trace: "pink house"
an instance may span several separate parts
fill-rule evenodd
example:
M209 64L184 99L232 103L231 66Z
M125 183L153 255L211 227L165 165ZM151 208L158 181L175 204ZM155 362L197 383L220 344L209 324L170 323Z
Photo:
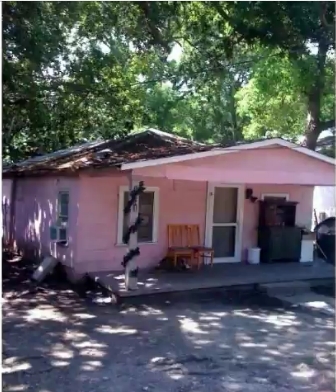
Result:
M122 140L91 143L28 160L3 170L3 202L6 206L5 240L16 246L20 251L32 253L39 257L50 254L62 261L74 277L93 271L122 271L121 262L126 251L122 238L124 223L123 209L129 187L129 180L144 181L146 192L140 197L139 208L145 219L138 233L138 238L141 254L137 259L138 266L142 269L155 266L165 256L167 249L167 224L196 224L200 226L202 243L215 249L215 263L240 263L246 260L248 248L257 247L258 202L253 203L246 195L248 188L259 201L270 196L297 202L295 223L300 226L311 227L314 186L333 186L335 182L335 160L279 138L269 139L226 147L202 144L150 129L143 132L129 136Z

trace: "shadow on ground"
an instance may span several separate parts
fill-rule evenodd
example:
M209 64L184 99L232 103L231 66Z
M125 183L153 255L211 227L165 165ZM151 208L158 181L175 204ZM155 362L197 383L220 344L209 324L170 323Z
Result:
M282 307L281 303L259 294L243 293L225 293L221 292L155 299L149 297L144 303L138 300L127 303L118 309L110 305L98 306L81 299L66 286L51 285L47 288L34 294L22 294L25 278L21 282L17 275L17 284L5 284L3 298L3 391L63 392L67 390L104 392L143 391L177 391L181 392L226 391L290 392L297 391L334 391L334 320L325 316Z

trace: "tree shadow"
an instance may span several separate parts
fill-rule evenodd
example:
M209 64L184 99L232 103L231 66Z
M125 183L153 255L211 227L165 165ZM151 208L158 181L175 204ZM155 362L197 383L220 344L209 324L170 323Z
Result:
M323 314L306 312L284 306L279 302L262 294L226 292L197 293L163 297L153 297L130 300L118 309L112 306L98 306L80 298L68 288L49 285L46 290L6 299L6 288L3 303L3 371L4 391L25 391L52 392L68 390L91 391L181 391L295 391L333 390L334 348L334 321Z

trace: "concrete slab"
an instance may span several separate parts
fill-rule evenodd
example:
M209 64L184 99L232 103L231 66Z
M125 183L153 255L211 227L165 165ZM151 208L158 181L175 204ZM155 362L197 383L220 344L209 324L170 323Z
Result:
M121 297L138 296L159 293L164 293L229 287L236 286L256 285L272 283L284 283L284 282L334 279L334 267L319 260L309 265L298 263L282 263L270 264L250 265L242 263L213 265L213 267L205 266L197 271L174 272L154 271L140 271L138 279L138 290L134 291L127 291L124 284L124 276L122 272L95 272L88 274L93 278L98 278L101 284L114 293L118 293Z
M269 296L275 296L282 295L289 296L296 295L300 293L305 293L310 291L311 287L311 280L295 280L288 282L275 283L271 283L261 284L260 287L262 290L266 291Z

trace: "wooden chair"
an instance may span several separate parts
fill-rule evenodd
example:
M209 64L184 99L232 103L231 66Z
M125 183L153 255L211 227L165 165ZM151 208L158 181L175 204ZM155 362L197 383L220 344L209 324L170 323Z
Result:
M206 258L210 259L210 263L211 267L213 266L214 250L213 248L207 247L200 245L201 243L200 234L200 230L199 225L188 225L188 238L189 236L188 242L189 246L193 249L194 253L194 259L196 260L198 269L199 269Z
M168 242L168 249L166 257L173 260L174 267L176 267L178 258L184 258L189 260L192 267L194 263L195 252L189 245L189 236L188 225L182 224L173 224L167 226Z

